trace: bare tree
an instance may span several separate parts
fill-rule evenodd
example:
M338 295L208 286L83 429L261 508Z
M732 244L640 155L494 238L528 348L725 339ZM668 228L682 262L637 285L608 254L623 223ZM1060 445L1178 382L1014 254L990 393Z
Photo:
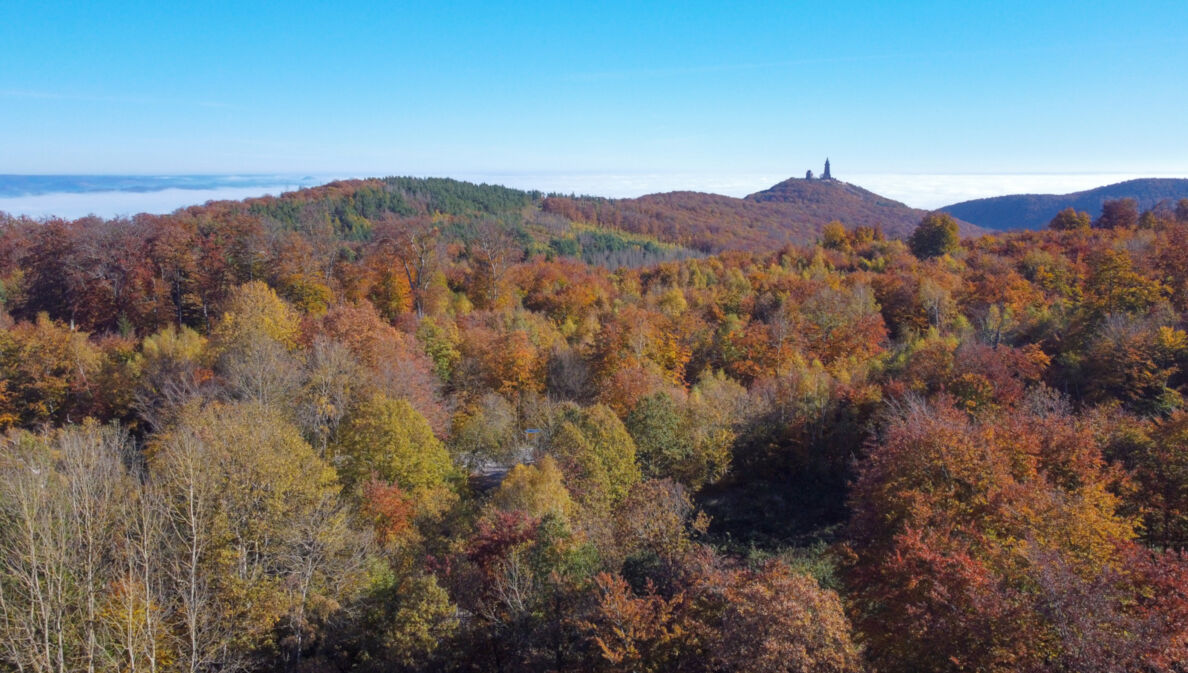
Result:
M139 488L128 491L128 497L121 501L120 515L126 523L123 529L120 576L112 598L111 641L117 646L113 649L121 658L117 668L133 673L157 673L162 669L170 647L168 626L171 605L166 584L166 512L161 494L147 479L143 469L138 465L132 476Z
M303 431L317 450L320 458L325 458L327 447L334 437L356 391L367 380L367 374L360 366L347 347L338 342L323 336L317 336L310 348L304 373L305 379L297 409L297 417Z
M478 272L485 276L481 292L485 305L493 307L498 303L501 282L509 267L522 259L524 250L521 244L508 224L492 218L485 218L477 223L474 235L468 246L468 252L478 268Z
M190 402L214 395L213 387L203 374L201 361L206 347L205 339L195 331L187 327L175 328L171 325L158 333L146 338L142 344L143 357L140 375L133 391L133 409L155 430L160 431L172 424L182 409Z
M119 545L114 542L122 537L120 506L131 486L124 464L128 443L125 433L113 427L90 423L46 435L16 434L3 441L4 459L0 466L0 658L18 671L89 671L114 670L104 612L110 587L119 573Z
M182 427L161 449L154 463L153 475L161 489L166 515L166 530L170 538L171 555L165 570L172 592L181 632L181 642L177 652L177 665L180 670L196 673L214 668L236 670L227 659L232 626L219 619L215 593L205 567L215 545L215 519L220 486L210 463L210 456L203 439Z
M302 372L299 356L277 341L271 339L241 340L233 344L222 353L218 363L218 369L232 397L236 399L252 400L262 405L287 406L292 400L293 395L300 385Z
M71 540L70 548L81 600L82 664L87 673L95 673L103 653L100 641L100 605L115 574L113 540L119 537L118 526L123 523L119 516L119 501L126 496L129 486L122 459L127 441L126 435L116 428L88 424L77 430L62 431L54 443L55 450L60 457L60 470L64 479L68 523L67 534Z
M377 226L376 247L388 250L394 255L396 264L402 269L413 295L413 307L418 317L423 317L427 290L438 264L440 253L439 249L440 245L439 230L430 218L419 218L411 220L400 220L388 219Z
M75 599L69 582L68 539L63 503L47 447L35 438L18 436L5 442L3 472L0 476L0 599L0 644L5 662L16 671L38 673L67 672L75 665L69 642L76 636L71 612Z
M299 670L308 635L314 631L309 608L314 594L340 597L350 592L365 564L370 545L370 537L349 528L347 509L335 494L325 492L313 508L286 529L289 536L278 559L288 592L289 608L285 624L290 634L282 644L286 645L286 663L289 670Z

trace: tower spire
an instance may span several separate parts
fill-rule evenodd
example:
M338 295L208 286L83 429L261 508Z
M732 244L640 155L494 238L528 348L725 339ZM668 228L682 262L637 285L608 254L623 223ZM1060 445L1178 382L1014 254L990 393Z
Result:
M826 158L824 166L824 171L821 179L832 179L830 167L830 162L828 158Z

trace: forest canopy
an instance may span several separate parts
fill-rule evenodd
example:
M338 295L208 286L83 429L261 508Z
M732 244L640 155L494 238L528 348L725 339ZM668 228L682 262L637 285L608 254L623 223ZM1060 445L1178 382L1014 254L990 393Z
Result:
M1184 671L1188 665L1188 332L1188 210L1109 202L1100 214L1060 212L1048 230L962 238L956 220L925 213L911 233L852 223L722 226L713 198L626 204L435 179L343 181L274 198L210 203L162 216L35 220L0 215L0 672L317 671L885 671Z

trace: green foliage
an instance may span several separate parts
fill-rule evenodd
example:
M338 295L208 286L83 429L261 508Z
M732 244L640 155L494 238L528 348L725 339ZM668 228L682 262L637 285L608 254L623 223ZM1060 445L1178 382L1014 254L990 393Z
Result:
M926 259L941 256L952 252L959 247L960 240L956 221L946 213L934 213L925 217L919 224L908 240L909 247L914 255L921 259Z
M451 378L454 370L461 358L461 354L458 350L458 337L454 331L440 325L432 318L425 318L418 326L416 334L426 354L432 359L435 374L442 380L448 382Z
M691 438L682 433L684 424L680 411L668 392L658 392L639 401L626 418L625 425L635 442L642 474L646 478L659 478L674 474L676 465L683 461L692 449Z
M698 256L695 252L679 246L659 242L651 238L608 229L602 229L583 226L574 228L574 232L564 237L554 236L548 240L548 250L552 255L579 259L588 264L602 266L607 268L640 267L667 261L680 260Z
M447 178L387 177L383 181L391 192L402 196L407 202L417 204L424 212L457 215L481 213L494 215L523 209L542 197L541 192L528 192L495 185L483 184L479 185Z
M584 505L597 507L616 503L621 500L640 479L640 471L636 461L636 445L620 419L608 408L601 404L585 409L570 405L560 415L557 428L550 434L549 445L566 475L568 484L578 501Z
M370 235L373 221L386 215L409 216L417 213L416 209L409 205L401 193L380 187L365 185L343 196L331 196L312 202L306 202L293 194L277 199L254 201L247 211L254 215L275 220L290 229L297 229L307 224L311 219L322 219L332 225L337 235L349 240L362 240Z
M448 642L459 626L456 606L451 601L447 591L430 575L417 574L401 575L388 568L376 573L362 601L364 607L358 624L353 625L362 642L352 644L367 659L408 670L416 670L428 662L435 662L440 648Z

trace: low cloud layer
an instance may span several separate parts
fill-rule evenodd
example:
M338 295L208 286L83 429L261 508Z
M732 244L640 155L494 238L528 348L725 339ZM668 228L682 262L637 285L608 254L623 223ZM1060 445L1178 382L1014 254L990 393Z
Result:
M191 189L171 188L148 192L105 191L80 193L76 192L59 192L25 196L0 198L0 211L37 218L56 217L71 219L92 215L108 218L143 213L163 214L188 206L200 204L213 200L234 200L262 196L266 194L280 194L293 188L289 186L275 185L274 186L230 187L207 189Z

